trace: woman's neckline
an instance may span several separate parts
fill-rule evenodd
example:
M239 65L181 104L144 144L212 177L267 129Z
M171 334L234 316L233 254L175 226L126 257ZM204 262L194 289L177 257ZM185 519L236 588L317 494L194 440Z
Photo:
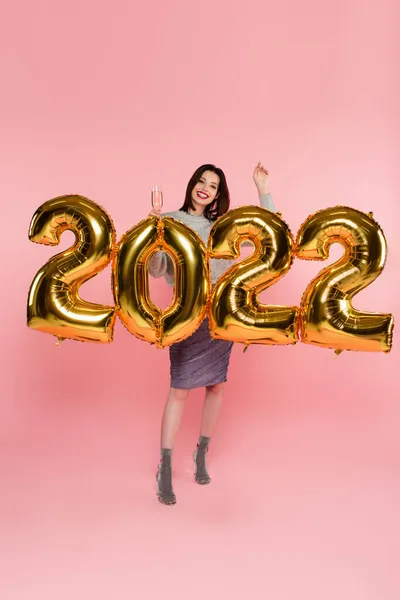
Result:
M203 215L205 214L194 214L189 212L183 211L181 212L187 212L185 213L189 215L188 216L194 217L197 218L207 218Z

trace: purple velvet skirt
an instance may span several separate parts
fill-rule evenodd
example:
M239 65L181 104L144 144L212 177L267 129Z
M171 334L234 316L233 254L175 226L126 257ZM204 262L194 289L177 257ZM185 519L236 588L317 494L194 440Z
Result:
M229 363L233 342L211 338L209 331L209 323L207 317L202 323L197 331L183 341L169 347L170 362L171 387L178 389L190 389L212 385L226 381Z

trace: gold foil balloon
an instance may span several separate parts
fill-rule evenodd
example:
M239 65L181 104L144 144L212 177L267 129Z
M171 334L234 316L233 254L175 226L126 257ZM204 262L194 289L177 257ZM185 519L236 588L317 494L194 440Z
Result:
M252 241L255 248L253 254L239 263L232 266L217 282L213 291L210 308L210 329L213 337L247 344L294 344L298 341L297 327L298 307L263 305L258 300L257 295L275 283L286 274L292 264L293 244L293 237L286 223L274 213L260 207L248 206L238 208L230 211L216 221L210 233L209 242L209 253L212 258L237 259L240 254L240 244L244 241Z
M139 339L155 344L161 348L178 342L189 336L199 327L205 316L210 283L205 245L195 232L182 223L169 217L162 218L150 217L134 227L123 236L119 245L119 251L114 264L114 291L119 310L119 317L128 330ZM175 277L174 300L170 307L162 311L152 303L149 293L148 264L150 258L156 251L164 251L171 257L175 268Z
M311 260L326 260L329 256L330 245L337 241L344 247L344 255L335 263L323 269L309 285L304 293L301 304L301 333L303 342L339 350L389 351L392 343L393 318L391 314L368 313L360 312L351 305L354 296L373 282L383 270L386 258L386 242L382 230L372 216L351 208L339 206L317 212L309 217L300 228L297 239L297 256L302 259Z
M78 195L67 195L50 200L42 205L35 213L30 224L29 235L30 240L36 243L54 246L58 245L62 233L66 230L75 232L76 240L73 246L50 259L48 263L41 268L33 280L29 291L27 316L29 328L55 335L60 339L72 339L81 341L112 342L114 324L116 316L114 307L95 304L81 299L79 294L80 286L103 270L111 262L115 238L115 229L110 218L102 208L90 200Z

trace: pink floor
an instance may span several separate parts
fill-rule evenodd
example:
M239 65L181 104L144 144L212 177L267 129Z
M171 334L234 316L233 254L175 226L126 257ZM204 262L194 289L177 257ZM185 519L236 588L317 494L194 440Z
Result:
M165 508L156 499L154 473L157 460L158 415L163 398L155 398L142 387L137 398L104 390L104 395L92 398L79 394L62 399L26 399L17 425L4 437L1 461L2 482L8 482L0 497L2 586L7 600L38 599L161 597L172 598L264 598L396 600L399 588L399 470L398 395L381 396L377 388L368 399L352 394L324 395L325 383L316 381L308 398L299 398L294 381L281 382L282 396L270 397L267 390L250 395L239 375L243 354L236 348L231 366L237 371L227 388L227 398L221 424L209 454L209 468L213 478L211 486L202 488L193 482L191 454L196 437L201 401L198 391L191 398L179 438L174 465L177 506ZM325 372L328 382L340 358L333 357ZM303 358L319 349L298 349ZM249 352L271 354L271 350L260 348ZM240 403L246 403L246 411L239 411ZM277 376L270 377L272 386Z

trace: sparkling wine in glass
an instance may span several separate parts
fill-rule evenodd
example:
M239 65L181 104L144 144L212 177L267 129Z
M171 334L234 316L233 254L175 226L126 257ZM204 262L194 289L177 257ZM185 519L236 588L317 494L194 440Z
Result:
M153 209L157 212L160 213L163 205L163 196L162 191L160 186L156 185L157 186L153 186L151 195L152 205Z

